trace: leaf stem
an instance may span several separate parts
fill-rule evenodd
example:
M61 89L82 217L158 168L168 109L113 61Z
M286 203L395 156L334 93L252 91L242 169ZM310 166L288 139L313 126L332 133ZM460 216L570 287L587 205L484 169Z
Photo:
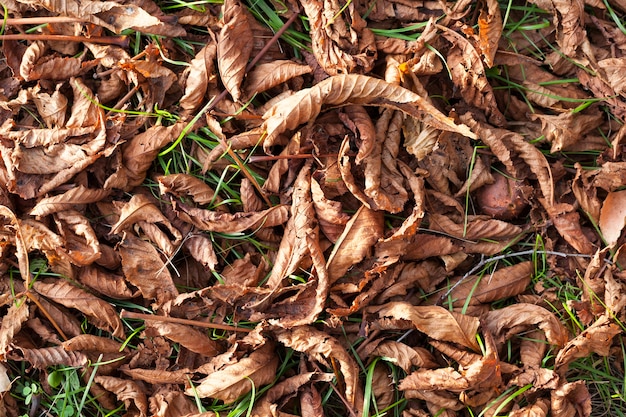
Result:
M194 320L183 319L179 318L163 316L132 312L122 309L120 313L120 318L127 318L134 319L158 321L170 323L189 325L220 330L244 332L252 332L253 329L245 328L223 324L217 323L212 323Z

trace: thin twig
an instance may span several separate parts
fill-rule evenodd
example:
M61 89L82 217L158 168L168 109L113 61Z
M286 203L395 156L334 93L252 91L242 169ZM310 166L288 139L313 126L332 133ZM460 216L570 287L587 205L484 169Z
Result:
M117 45L123 48L129 47L129 40L127 36L96 36L90 37L69 35L47 34L6 34L4 35L0 35L0 41L12 40L45 41L79 42L88 43Z
M473 274L489 263L494 262L508 258L518 256L522 256L536 254L541 254L558 256L563 257L572 257L591 258L591 255L581 254L570 254L562 252L550 251L545 251L528 250L500 255L494 257L486 258L482 255L481 261L472 268L443 295L439 299L435 305L439 305L462 283Z
M9 26L26 25L35 25L55 23L83 23L88 21L86 19L66 16L43 16L45 17L9 18L6 19L2 22Z
M157 321L195 326L229 331L246 332L248 333L253 331L253 329L245 328L223 324L184 319L179 318L155 315L131 312L122 309L120 313L120 318L125 318Z

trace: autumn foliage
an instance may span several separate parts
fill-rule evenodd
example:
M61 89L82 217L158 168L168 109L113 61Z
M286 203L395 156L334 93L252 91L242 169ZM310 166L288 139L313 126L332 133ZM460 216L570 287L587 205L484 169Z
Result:
M584 381L571 377L570 364L591 354L613 358L623 374L623 324L626 317L625 226L626 214L626 83L626 31L613 17L626 13L625 2L564 0L499 3L494 0L449 2L296 0L268 2L289 30L278 40L254 4L236 0L193 7L166 7L168 2L6 0L0 67L0 283L1 287L0 381L15 379L19 366L38 376L43 386L54 367L76 367L103 410L123 409L124 416L215 416L210 405L227 406L254 394L249 416L362 416L384 411L404 416L507 415L511 416L591 416L591 393ZM0 415L16 416L23 408L8 382L1 385ZM579 296L564 303L553 282L572 287ZM545 17L530 29L523 21L526 6Z

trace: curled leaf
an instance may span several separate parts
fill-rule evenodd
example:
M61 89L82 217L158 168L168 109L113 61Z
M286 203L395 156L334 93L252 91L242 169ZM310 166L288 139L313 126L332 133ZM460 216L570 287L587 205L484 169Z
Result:
M263 127L268 132L263 145L267 152L279 135L317 117L321 110L323 105L344 105L351 104L374 105L399 109L415 117L422 118L424 122L440 129L456 132L471 138L477 137L466 125L457 125L451 118L447 117L421 96L402 87L388 83L382 80L362 75L350 74L331 77L308 89L304 89L279 102L267 111L263 116L265 120Z

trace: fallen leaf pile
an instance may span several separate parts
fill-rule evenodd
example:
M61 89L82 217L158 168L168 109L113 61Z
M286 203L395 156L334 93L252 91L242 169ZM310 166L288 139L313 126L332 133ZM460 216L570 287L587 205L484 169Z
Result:
M575 1L485 2L289 0L270 4L289 29L278 42L256 3L232 0L190 8L142 1L6 0L0 67L0 282L1 287L0 371L12 381L20 366L38 374L43 388L52 369L77 367L101 408L129 416L214 416L197 404L226 406L253 392L252 416L361 416L394 409L403 416L509 415L514 416L590 416L593 395L584 381L571 379L570 364L592 354L611 357L617 367L623 366L623 324L626 317L625 226L626 214L626 33L616 17L626 13L624 1ZM24 408L4 383L0 415L17 416ZM564 303L552 281L576 289L581 296ZM540 22L524 22L529 9L544 17ZM302 41L303 49L293 47L286 38Z

